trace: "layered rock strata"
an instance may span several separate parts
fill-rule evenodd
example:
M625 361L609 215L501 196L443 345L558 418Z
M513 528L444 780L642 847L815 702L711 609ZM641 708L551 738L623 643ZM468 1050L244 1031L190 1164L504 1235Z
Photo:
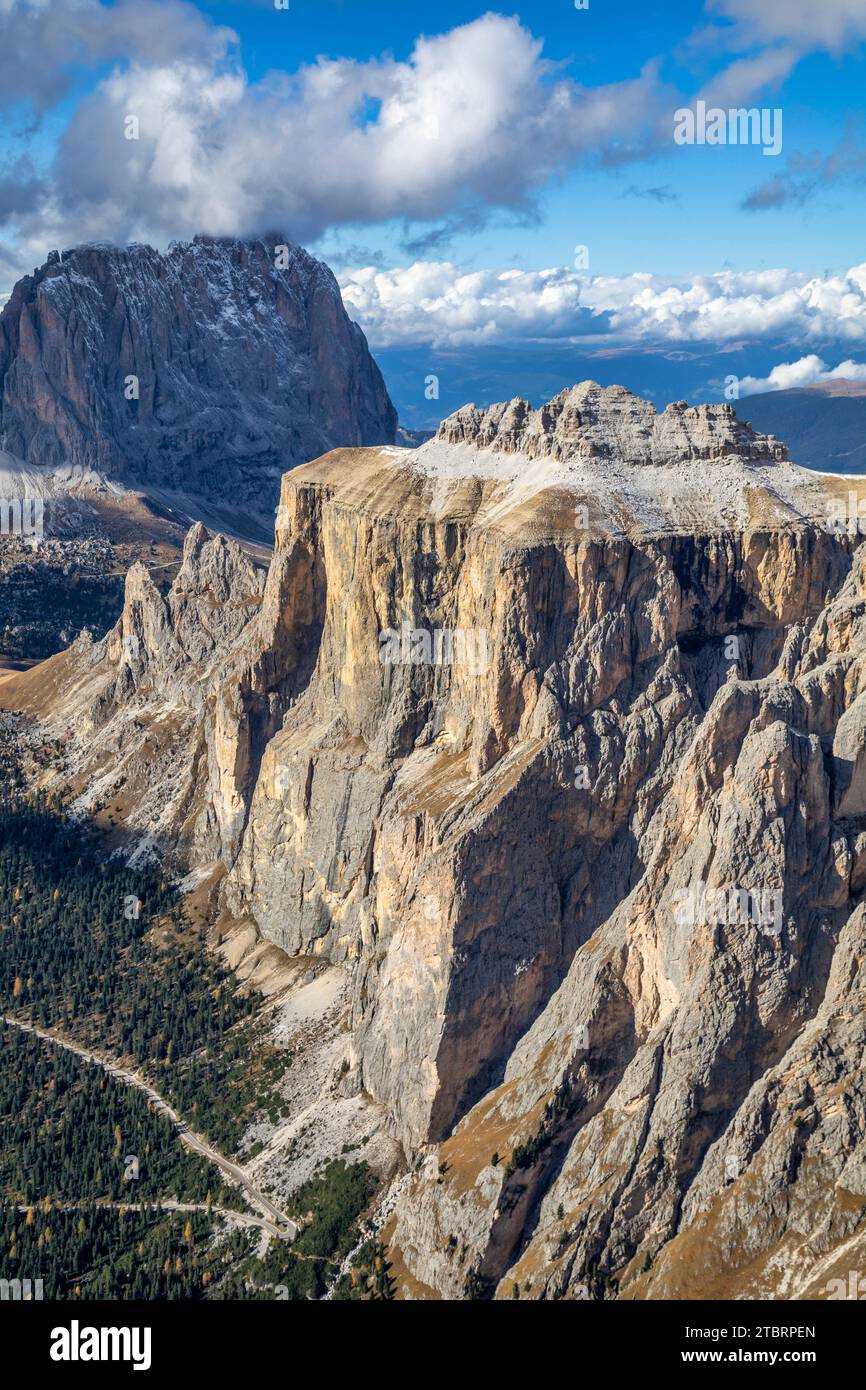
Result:
M412 1169L386 1234L405 1297L612 1297L825 1296L829 1279L863 1261L866 1206L864 1047L866 820L866 565L856 537L827 525L842 482L805 473L725 408L673 406L660 417L628 392L585 384L536 414L512 407L459 412L421 450L339 450L284 477L275 556L266 577L230 543L196 529L168 597L133 570L121 623L104 643L77 648L0 687L0 700L41 720L35 742L65 723L72 731L62 778L91 811L124 796L127 830L163 853L225 864L224 907L288 951L338 962L350 977L350 1088L363 1089L386 1109Z

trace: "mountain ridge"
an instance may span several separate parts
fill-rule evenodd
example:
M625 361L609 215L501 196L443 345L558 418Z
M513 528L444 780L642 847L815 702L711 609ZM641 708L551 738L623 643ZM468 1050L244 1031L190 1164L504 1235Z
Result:
M785 438L792 456L804 466L819 471L856 475L866 471L866 383L837 378L822 383L748 396L738 403L740 413L753 419L759 429L777 432Z

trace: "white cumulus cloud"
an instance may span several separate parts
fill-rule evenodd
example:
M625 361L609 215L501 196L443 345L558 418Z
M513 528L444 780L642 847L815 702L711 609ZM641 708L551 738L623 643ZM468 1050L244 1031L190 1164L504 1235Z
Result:
M834 368L829 368L824 360L817 355L811 354L795 361L779 364L771 370L766 378L744 377L739 382L740 395L747 396L768 392L815 385L838 378L866 382L866 363L859 363L849 359L840 363Z
M555 269L534 271L488 270L465 272L450 262L417 262L407 267L387 271L369 267L344 272L339 278L345 302L376 344L431 340L436 345L460 345L501 341L525 337L562 338L588 328L593 313L580 307L582 278L567 270Z
M539 189L578 160L620 159L647 146L666 100L652 64L632 80L594 87L580 86L543 59L541 42L514 17L490 14L434 37L420 37L407 61L326 59L252 82L226 42L163 63L144 53L112 71L78 107L62 135L46 198L37 215L21 219L17 236L29 253L88 237L160 241L201 231L230 235L279 228L297 240L311 240L331 226L399 220L423 222L505 208L525 213ZM125 138L128 115L138 119L138 139ZM82 0L89 14L96 1Z
M23 101L41 113L66 95L74 69L117 60L130 60L157 64L168 62L183 52L187 61L197 59L216 64L237 38L230 29L215 26L192 5L181 0L120 0L109 6L94 0L0 0L0 109Z

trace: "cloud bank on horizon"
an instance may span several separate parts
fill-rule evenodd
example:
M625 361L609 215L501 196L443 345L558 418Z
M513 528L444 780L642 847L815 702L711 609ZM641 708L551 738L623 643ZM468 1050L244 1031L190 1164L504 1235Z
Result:
M343 295L375 344L424 343L463 347L527 338L597 343L666 344L772 338L807 347L831 340L859 343L866 332L866 266L848 261L848 269L786 268L690 269L672 276L653 270L652 253L687 226L690 174L671 188L673 111L699 99L726 105L779 100L804 63L857 61L866 33L865 0L682 0L676 64L623 38L623 56L600 66L578 27L557 33L560 56L551 57L531 18L484 12L445 0L398 52L370 52L335 25L336 57L295 44L286 66L262 66L252 60L264 13L231 5L231 28L185 0L0 0L0 292L52 249L90 240L167 242L191 234L242 235L277 227L308 245L333 241L341 256ZM755 214L809 202L829 189L859 192L866 177L866 153L848 113L839 105L837 125L816 131L817 149L788 148L769 178L761 160L704 176L732 208L728 238L743 260L741 225ZM544 240L563 250L597 199L596 223L611 227L603 186L624 223L623 197L639 196L649 212L628 273L590 274L550 265ZM816 353L803 352L756 380L773 390L793 363L802 372L831 370ZM468 265L485 239L490 242L488 265ZM572 76L574 48L593 81ZM373 229L375 245L368 258L353 253ZM682 255L713 257L698 237ZM441 246L458 253L446 260L418 258ZM653 165L650 187L640 188L635 171ZM618 5L623 35L631 0ZM395 35L406 17L394 7Z
M345 301L362 319L374 346L429 341L440 347L522 339L603 338L609 343L650 341L663 343L728 342L745 337L777 337L786 333L807 340L837 336L855 342L866 341L866 263L850 268L845 275L816 277L785 270L739 273L727 271L675 281L640 271L625 277L590 276L566 269L481 271L466 273L450 262L419 262L403 269L385 270L370 267L344 271L338 276Z
M374 348L428 343L443 350L530 340L535 343L567 340L585 349L635 345L734 344L745 340L794 341L805 344L833 340L866 345L866 263L852 268L843 276L812 277L784 270L744 273L722 272L675 282L640 272L624 277L592 277L563 269L464 272L450 262L422 262L390 271L369 267L344 271L339 278L346 307L362 322ZM866 381L866 366L848 358L832 369L814 352L778 365L762 378L747 376L739 380L739 395L811 385L840 376Z

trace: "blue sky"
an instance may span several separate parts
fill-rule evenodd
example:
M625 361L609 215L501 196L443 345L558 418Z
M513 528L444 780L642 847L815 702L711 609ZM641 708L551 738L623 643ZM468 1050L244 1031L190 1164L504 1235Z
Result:
M592 246L594 270L619 275L640 268L663 274L717 270L725 264L741 269L783 265L816 271L846 269L864 258L864 185L837 187L802 216L758 215L742 210L741 203L770 174L769 161L755 148L728 148L721 159L706 160L706 151L668 147L641 163L597 171L580 166L552 184L537 200L538 223L517 227L506 217L477 234L454 237L448 248L462 265L513 264L527 268L568 263L575 242ZM500 14L515 15L544 43L544 57L589 86L632 80L649 60L659 60L663 76L684 92L725 67L730 57L713 46L689 59L683 50L686 37L707 21L701 0L654 4L632 0L590 0L589 10L577 11L569 0L533 0L530 4L500 7ZM248 71L257 78L276 65L290 70L321 55L370 60L388 52L405 61L420 35L442 34L485 13L483 4L414 0L411 5L340 0L291 0L290 12L274 15L267 5L209 4L208 11L242 35ZM849 123L861 124L866 83L866 52L853 43L846 50L813 53L799 62L786 81L764 88L762 99L783 102L786 145L806 152L831 150ZM399 262L400 242L388 226L366 234L370 246ZM860 140L866 146L866 128L859 128ZM339 246L339 238L322 243Z
M482 399L545 392L585 375L622 380L656 399L717 397L732 372L747 392L866 371L866 252L864 248L866 0L685 0L657 5L630 0L547 0L497 9L451 0L289 0L288 10L267 2L187 4L182 0L0 0L0 296L53 247L90 239L166 241L201 231L235 236L279 228L329 261L382 362L405 421L431 424L470 382ZM673 112L701 100L725 110L737 105L782 112L782 153L767 156L759 144L675 144ZM418 385L425 367L442 375L441 403L427 402ZM141 126L136 140L124 136L129 115Z

